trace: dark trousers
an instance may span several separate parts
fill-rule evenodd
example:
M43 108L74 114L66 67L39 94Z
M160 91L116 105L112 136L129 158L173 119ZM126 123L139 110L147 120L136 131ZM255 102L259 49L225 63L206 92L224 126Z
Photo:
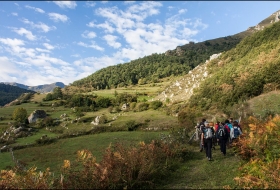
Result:
M206 157L211 158L212 158L212 139L204 139L204 146L206 154Z
M223 154L226 155L226 149L227 139L219 139L220 149Z

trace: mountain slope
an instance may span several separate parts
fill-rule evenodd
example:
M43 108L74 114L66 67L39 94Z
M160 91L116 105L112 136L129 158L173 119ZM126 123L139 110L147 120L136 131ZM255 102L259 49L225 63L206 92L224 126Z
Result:
M190 99L190 106L197 106L205 110L211 108L215 107L224 109L240 101L243 101L259 95L264 92L268 92L280 88L280 58L279 54L280 50L280 38L279 34L280 28L280 22L277 22L261 31L247 37L233 49L223 54L217 59L210 62L208 66L208 70L211 76L204 81L202 83L196 94L193 95Z
M8 103L14 100L20 96L21 94L26 93L35 93L34 91L28 90L15 86L8 85L0 83L0 106L3 106Z
M43 93L51 92L55 87L59 87L64 88L65 86L62 82L58 82L54 83L41 85L35 86L28 86L26 85L13 82L1 82L4 84L15 86L19 87L24 89L33 91Z
M256 60L261 59L262 55L256 55L261 52L276 48L277 39L273 39L269 40L274 34L277 38L277 26L274 24L279 21L279 16L280 10L262 21L257 26L248 28L248 30L235 35L242 35L246 36L246 32L252 33L246 37L241 43L231 50L219 54L215 54L210 57L211 63L201 64L180 79L175 82L170 84L160 95L155 98L156 99L164 101L168 98L172 102L188 102L194 91L196 91L204 79L206 84L217 91L213 92L209 88L201 87L206 89L202 94L193 97L191 102L200 102L200 106L204 106L209 105L213 102L220 103L221 96L217 95L215 92L220 92L219 88L223 88L226 91L223 93L231 93L231 87L223 80L231 80L227 78L232 76L231 72L236 72L234 66L235 65L237 66L242 59L239 58L243 57L246 62L243 67L238 70L241 71L245 71L249 69L254 70L257 68L255 64L250 65L254 58ZM248 96L241 93L233 92L236 94L234 98L230 97L226 100L222 100L222 105L227 106L229 102L237 102L241 96ZM234 58L237 63L231 63L232 66L228 72L224 62L232 62ZM220 86L213 86L217 81L221 82ZM267 46L269 47L254 49L261 45ZM248 53L253 53L251 58L246 57ZM214 75L215 80L207 79ZM269 53L266 57L274 58ZM214 61L214 58L220 57L218 60ZM246 83L242 85L242 87L246 88ZM275 46L270 45L270 40ZM215 62L219 66L214 66ZM242 73L238 75L244 77ZM216 74L219 70L220 74ZM210 96L215 95L214 98ZM227 58L221 58L225 56ZM270 30L274 31L269 32ZM191 103L196 105L195 103Z

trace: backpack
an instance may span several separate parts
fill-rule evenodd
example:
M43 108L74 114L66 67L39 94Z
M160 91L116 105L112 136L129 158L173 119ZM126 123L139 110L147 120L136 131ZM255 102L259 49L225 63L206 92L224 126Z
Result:
M213 129L206 127L208 128L205 128L204 138L207 139L213 138L212 137L213 135L212 130Z
M218 129L217 135L218 133L218 137L223 138L221 137L225 137L226 134L224 126L220 127Z
M234 132L233 130L234 136L234 138L237 138L240 134L238 127L235 127L233 128Z
M205 128L205 125L201 124L199 130L201 135L201 132L202 134Z

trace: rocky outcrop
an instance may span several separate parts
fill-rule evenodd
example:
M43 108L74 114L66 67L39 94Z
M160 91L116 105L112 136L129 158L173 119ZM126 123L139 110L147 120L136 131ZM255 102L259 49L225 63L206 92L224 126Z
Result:
M6 142L13 141L18 138L25 137L33 135L34 130L31 128L24 126L22 126L16 127L12 125L3 132L0 137L0 142Z
M129 110L129 105L130 104L126 103L122 105L121 109L122 111L126 111Z
M33 123L37 121L36 120L40 118L41 119L45 118L47 115L45 111L43 110L36 110L32 112L28 118L29 123Z
M99 125L99 123L101 116L98 116L94 119L95 120L90 123L94 125Z
M192 70L186 75L179 80L177 80L164 90L163 92L153 99L150 101L159 100L165 102L168 98L170 103L179 102L187 102L189 99L193 94L194 89L198 88L199 87L201 82L205 80L205 79L210 76L208 75L207 66L208 62L219 57L222 53L217 54L213 54L208 61L207 59L205 63L206 64L201 64Z

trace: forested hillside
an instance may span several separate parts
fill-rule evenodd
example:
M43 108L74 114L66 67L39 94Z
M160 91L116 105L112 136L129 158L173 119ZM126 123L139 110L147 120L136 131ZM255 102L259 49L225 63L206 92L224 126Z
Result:
M72 86L82 86L95 89L105 89L121 87L129 85L141 84L157 82L163 78L171 76L178 76L186 74L195 67L201 63L206 61L211 55L229 50L237 45L242 38L240 34L236 36L229 36L198 43L191 43L177 48L174 50L170 50L165 53L159 54L154 54L126 63L108 67L102 69L83 79L73 82Z
M211 55L227 51L233 48L244 38L271 25L279 20L276 13L275 12L255 26L250 27L246 30L231 36L222 37L215 39L207 40L199 43L191 42L188 44L182 46L178 46L175 50L169 50L164 53L159 54L155 53L126 63L104 68L92 74L87 77L73 82L72 86L84 87L90 90L108 89L127 86L129 85L153 83L157 82L164 78L172 76L181 76L186 74L198 65L208 60Z
M3 106L8 103L14 100L19 97L22 93L27 93L32 92L30 93L35 93L34 91L28 90L27 90L14 86L2 84L0 82L0 106Z

